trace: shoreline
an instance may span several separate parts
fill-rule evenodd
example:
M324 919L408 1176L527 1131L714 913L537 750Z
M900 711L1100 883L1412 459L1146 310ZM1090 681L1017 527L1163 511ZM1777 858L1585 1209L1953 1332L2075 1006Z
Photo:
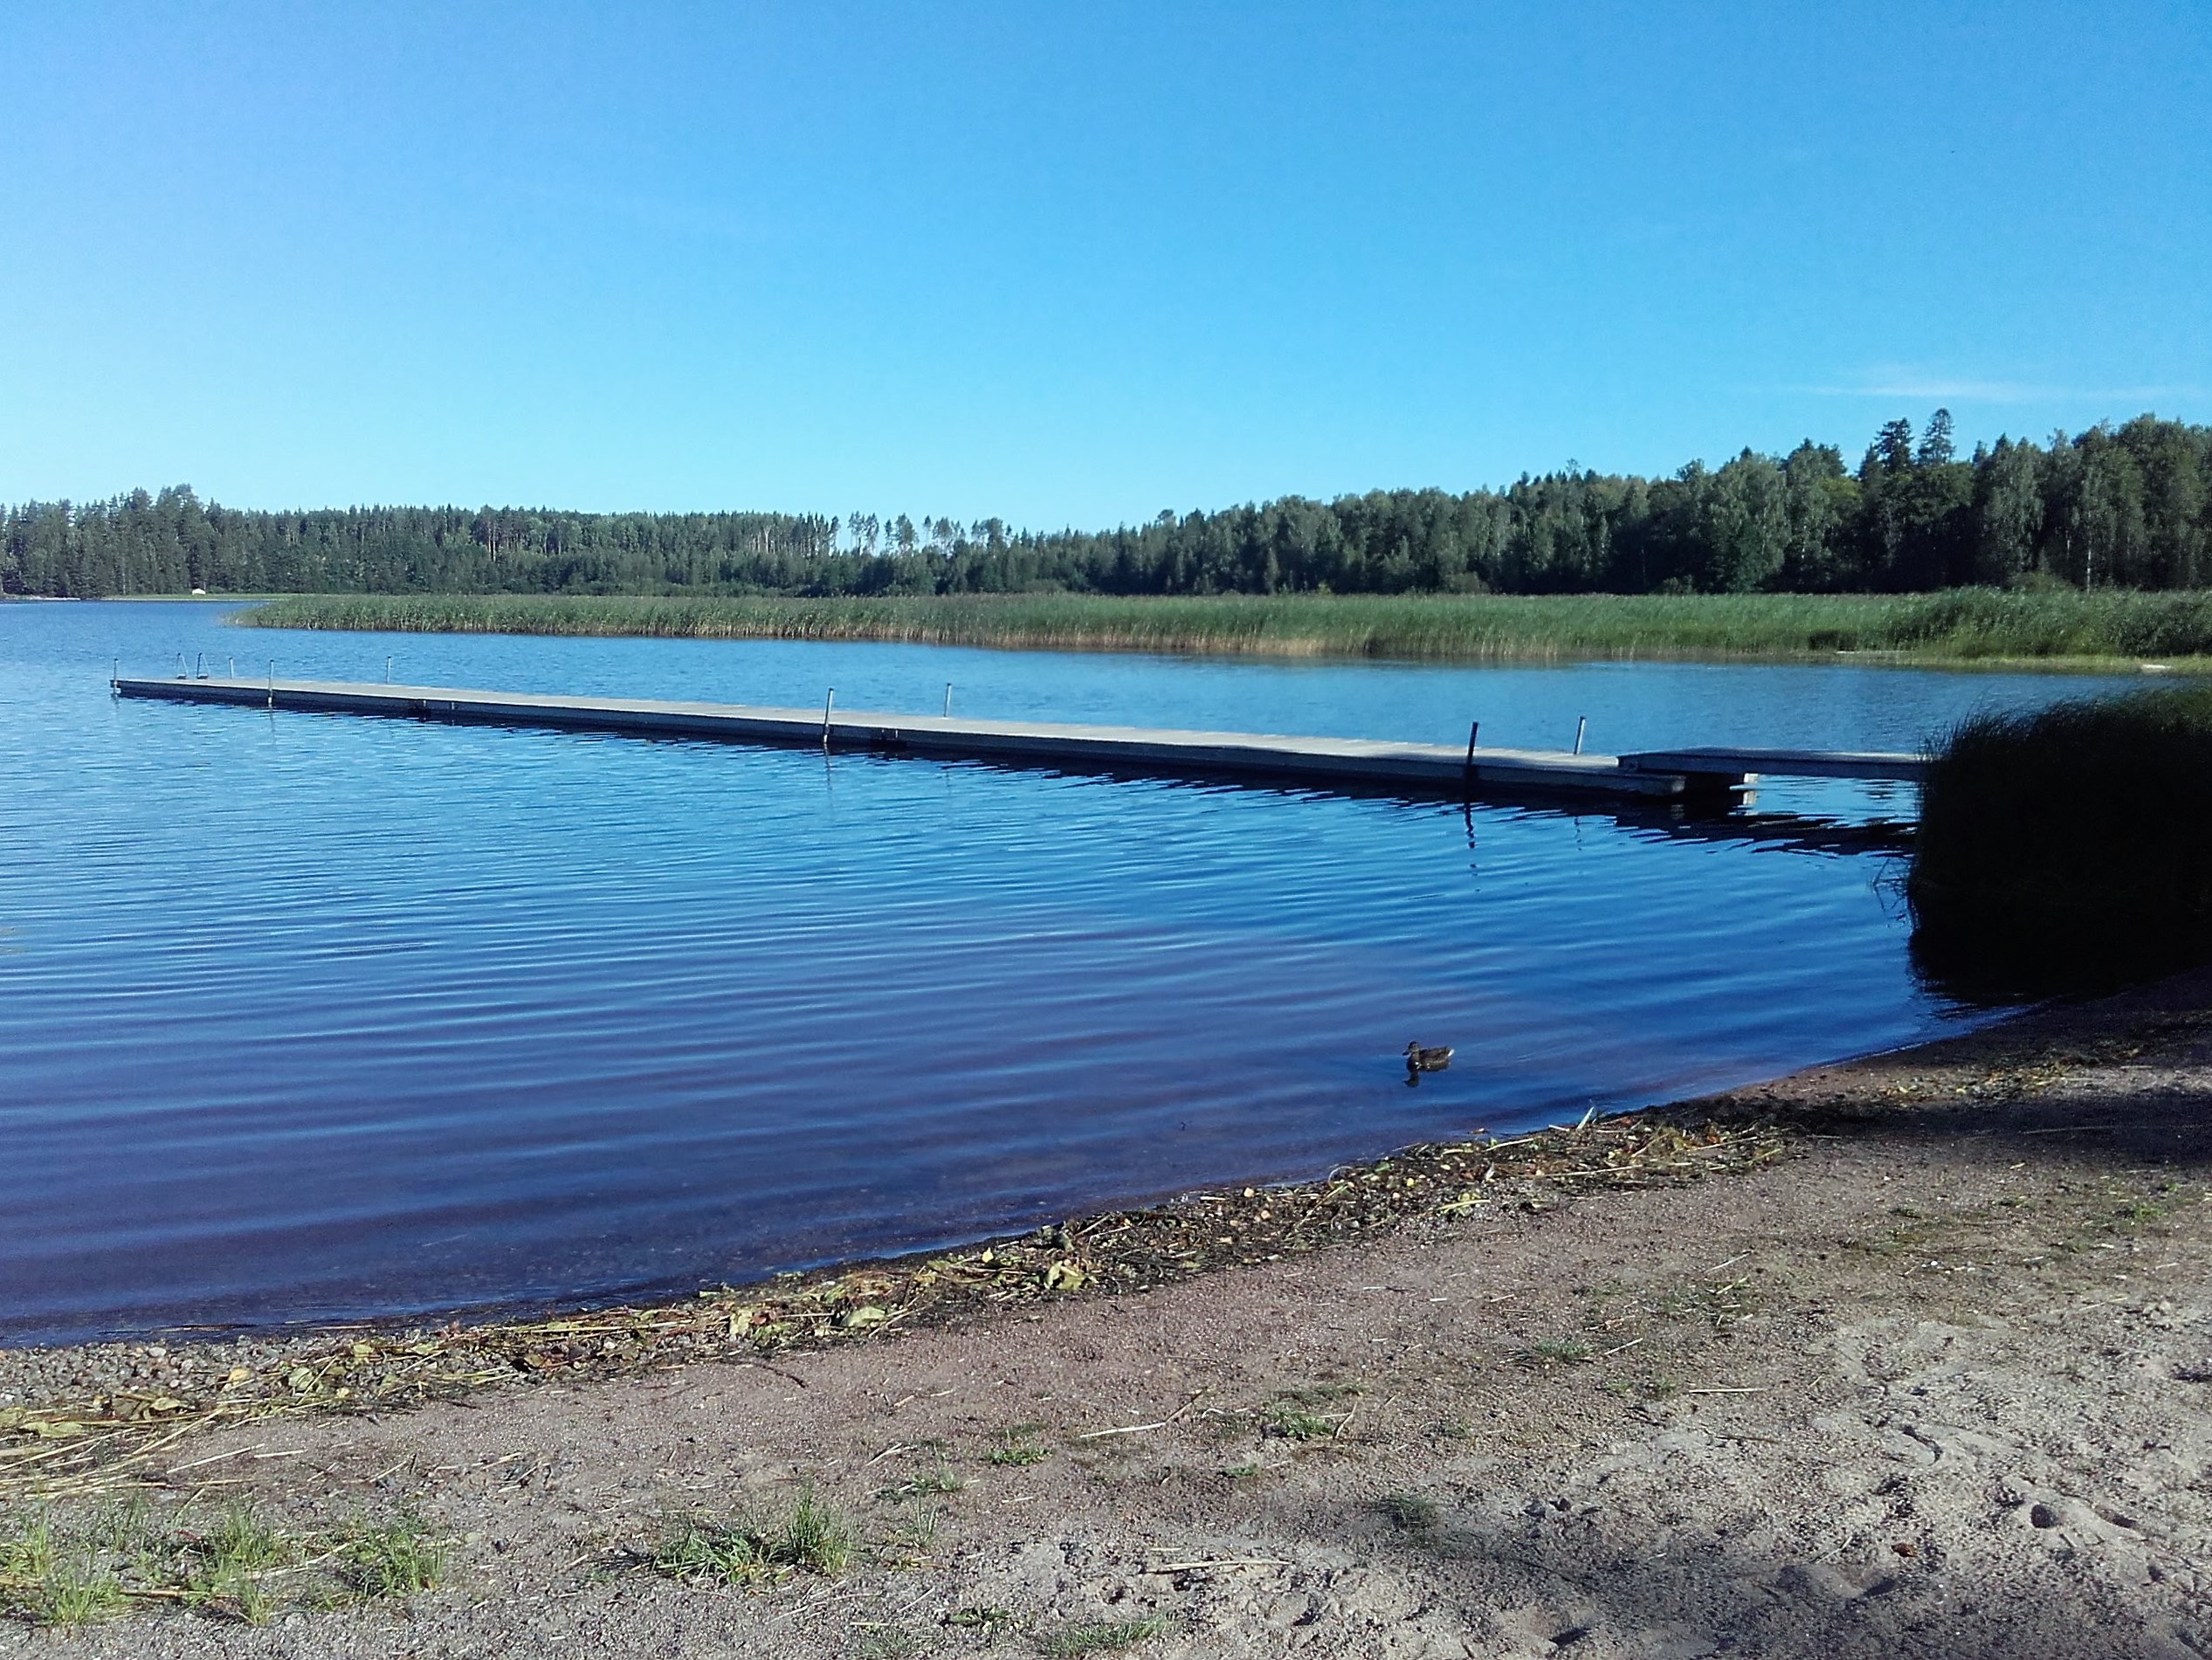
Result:
M2054 1660L2195 1660L2212 1636L2212 967L2088 1002L2047 1004L1975 1031L1613 1120L1354 1166L1327 1185L1188 1195L1172 1206L938 1257L799 1278L651 1308L400 1335L349 1330L267 1343L0 1351L12 1470L0 1518L0 1650L126 1657L407 1656L1028 1655L1120 1648L1166 1657L1689 1656L1724 1651L1855 1660L1940 1651ZM55 1590L9 1567L7 1539L55 1539L111 1579L102 1622L48 1632ZM396 1588L348 1590L325 1566L379 1538L413 1540L433 1566ZM716 1565L715 1540L767 1539L802 1512L837 1530L832 1556ZM278 1561L203 1593L176 1575L243 1529ZM97 1388L107 1419L39 1436L22 1404Z
M278 600L231 619L241 626L322 628L345 631L541 634L579 637L844 641L1309 661L1553 665L1576 662L1810 663L1930 668L2167 674L2212 672L2212 644L2200 635L2196 596L2016 596L1962 590L1904 596L1034 596L997 595L822 598L675 596L312 596Z
M1670 644L1664 637L1554 641L1541 633L1423 644L1394 636L1354 641L1327 631L1226 634L1199 628L1158 630L1082 621L1010 628L853 616L852 611L906 603L901 600L703 597L690 596L421 596L228 593L82 596L0 595L0 604L175 603L242 608L231 626L351 633L885 644L1015 651L1057 651L1290 663L1377 663L1434 666L1569 667L1586 665L1674 663L1720 666L1843 666L1940 672L2187 679L2212 674L2212 651L2165 655L1830 646ZM602 604L691 608L784 608L797 616L765 620L591 621L586 627L555 615L562 608ZM361 605L395 607L412 597L426 602L500 603L548 614L541 619L363 617ZM1268 596L1168 597L1132 601L1111 596L1076 596L1073 605L1254 608L1283 603ZM920 602L987 616L991 610L1034 603L1035 596L989 595ZM1657 600L1679 607L1685 596L1489 596L1499 604ZM291 603L338 609L337 614L262 623L252 616L258 607ZM1465 596L1423 596L1443 610L1464 603ZM1920 596L1779 596L1867 601ZM1392 603L1391 596L1347 596L1354 605ZM1323 596L1302 596L1291 605L1341 603ZM806 616L809 605L837 615Z
M784 641L818 644L886 644L987 651L1085 653L1306 664L1390 664L1412 666L1568 668L1589 665L1665 664L1754 667L1833 666L1983 673L2035 673L2076 677L2138 676L2151 679L2212 675L2212 654L2155 661L2126 657L2003 655L1967 656L1883 650L1816 651L1516 647L1463 653L1404 654L1338 650L1323 642L1176 643L1103 632L1078 637L1053 635L981 637L927 636L895 628L812 633L727 628L695 630L578 630L292 623L260 624L233 618L232 626L372 635L443 634L513 637L633 638L726 642Z
M817 1353L913 1330L963 1326L1008 1312L1134 1294L1312 1251L1368 1245L1411 1223L1517 1209L1533 1214L1610 1192L1684 1186L1786 1161L1837 1123L1863 1124L1866 1108L1843 1106L1865 1082L1906 1066L1985 1068L1974 1099L2018 1095L2050 1073L2117 1050L2140 1050L2142 1033L2182 1010L2212 1030L2212 965L2104 996L2040 1002L1970 1032L1822 1065L1724 1092L1503 1137L1415 1144L1305 1181L1189 1191L1141 1209L1105 1211L953 1250L846 1260L665 1298L545 1304L527 1313L403 1317L223 1330L203 1336L180 1326L73 1343L0 1345L0 1499L31 1491L13 1469L27 1443L40 1450L39 1468L80 1476L137 1468L143 1443L169 1444L176 1433L279 1415L410 1408L554 1374L602 1380L665 1366ZM115 1436L96 1460L71 1459L61 1445L79 1436ZM195 1354L226 1359L188 1379ZM1925 1099L1906 1090L1884 1109Z
M1783 1154L1786 1138L1762 1124L1699 1120L1692 1101L1492 1140L1418 1144L1301 1182L1190 1192L1140 1209L1109 1210L950 1250L848 1260L668 1298L552 1305L527 1315L370 1319L247 1328L202 1336L176 1326L85 1342L0 1346L0 1500L38 1491L17 1474L21 1454L35 1450L41 1477L76 1488L128 1478L176 1436L277 1416L406 1409L557 1374L607 1380L678 1363L760 1360L882 1340L902 1329L960 1327L1009 1312L1149 1291L1198 1276L1361 1243L1422 1219L1502 1205L1540 1210L1586 1192L1675 1185L1755 1168ZM83 1438L87 1456L71 1457L66 1444Z

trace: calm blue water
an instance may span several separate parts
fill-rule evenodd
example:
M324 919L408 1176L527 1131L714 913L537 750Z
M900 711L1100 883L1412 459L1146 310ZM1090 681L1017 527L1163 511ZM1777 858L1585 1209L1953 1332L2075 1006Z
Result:
M226 628L211 605L0 605L0 1338L49 1340L164 1326L382 1316L679 1288L832 1258L934 1246L1212 1182L1294 1177L1416 1140L1637 1105L1920 1037L1972 1017L1914 981L1882 859L1623 825L1612 816L1162 782L1120 782L913 761L112 700L107 672L173 672L176 652L288 675L426 683L781 703L934 711L953 681L956 713L1428 739L1560 744L1587 713L1594 749L1710 741L1905 747L1973 706L2079 693L2092 682L1871 670L1637 665L1547 670L1235 663L869 646L265 633ZM1459 1045L1454 1069L1409 1091L1395 1057L1409 1038ZM1894 813L1898 801L1824 786L1787 803Z

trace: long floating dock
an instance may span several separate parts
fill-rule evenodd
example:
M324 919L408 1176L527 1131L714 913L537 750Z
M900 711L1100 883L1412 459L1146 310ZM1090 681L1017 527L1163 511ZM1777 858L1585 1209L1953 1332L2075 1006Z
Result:
M111 684L118 696L314 712L718 740L757 745L823 747L1068 769L1194 775L1241 775L1273 781L1388 788L1426 794L1494 793L1671 798L1726 796L1751 786L1761 775L1914 780L1926 764L1919 755L1710 748L1617 755L1337 738L1013 721L625 699L562 697L456 688L272 679L117 678Z

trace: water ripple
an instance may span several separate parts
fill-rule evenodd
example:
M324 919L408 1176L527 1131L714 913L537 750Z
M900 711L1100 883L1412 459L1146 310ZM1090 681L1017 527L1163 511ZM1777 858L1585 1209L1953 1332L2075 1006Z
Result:
M1630 1105L1925 1036L1961 1016L1915 982L1876 861L1680 837L1594 816L596 736L111 702L107 663L237 651L205 607L0 607L0 687L18 738L0 768L0 1335L17 1340L195 1323L402 1314L670 1288L840 1257L930 1246L1209 1181L1293 1177L1413 1140ZM1744 730L1747 672L1561 674L1172 665L873 647L279 637L285 673L359 676L395 646L415 679L535 689L796 701L826 672L853 706L932 706L950 678L971 712L1435 738L1475 699L1524 699L1531 727L1592 699L1616 726L1658 706L1708 740L1894 743L1895 702L1826 689L1774 700L1821 731ZM1395 1057L1409 1037L1460 1046L1454 1069L1407 1090ZM1945 678L1885 676L1934 720Z

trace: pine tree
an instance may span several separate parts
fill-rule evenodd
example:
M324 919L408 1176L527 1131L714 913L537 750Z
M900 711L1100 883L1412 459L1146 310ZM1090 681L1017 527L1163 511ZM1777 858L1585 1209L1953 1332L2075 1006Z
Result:
M1947 409L1939 408L1931 417L1920 440L1917 456L1917 465L1922 467L1940 466L1950 464L1954 458L1953 417Z
M1869 454L1869 462L1885 473L1895 475L1908 472L1913 465L1913 432L1909 420L1899 418L1884 424Z

